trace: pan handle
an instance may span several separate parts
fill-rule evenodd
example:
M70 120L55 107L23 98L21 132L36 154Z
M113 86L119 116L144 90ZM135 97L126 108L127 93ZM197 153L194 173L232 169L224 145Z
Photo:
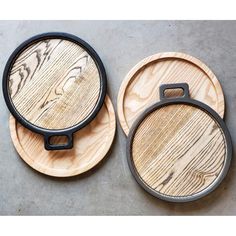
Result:
M183 91L183 96L179 97L182 98L187 98L191 97L189 95L189 85L186 83L177 83L173 84L165 84L161 85L159 89L160 93L160 100L169 99L173 99L173 97L171 98L166 97L165 94L165 90L178 89L182 89Z
M73 148L73 133L63 132L63 133L51 134L50 133L44 134L44 145L46 150L60 150L69 149ZM50 140L52 137L56 137L58 136L65 136L67 139L67 143L59 144L52 144L50 141Z

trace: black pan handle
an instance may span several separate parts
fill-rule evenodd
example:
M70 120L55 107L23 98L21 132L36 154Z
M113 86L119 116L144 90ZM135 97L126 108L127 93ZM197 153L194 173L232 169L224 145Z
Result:
M48 133L44 135L44 141L45 149L48 150L60 150L69 149L73 148L73 133L70 133L66 132L68 133L62 132L64 133L52 134ZM63 136L67 137L67 143L63 144L52 144L50 141L50 140L52 137L56 137L57 136Z
M169 99L173 99L173 97L169 98L165 96L165 90L174 89L182 89L183 91L183 96L179 97L182 98L187 98L191 97L189 95L189 85L186 83L176 83L174 84L165 84L161 85L159 89L160 93L160 100Z

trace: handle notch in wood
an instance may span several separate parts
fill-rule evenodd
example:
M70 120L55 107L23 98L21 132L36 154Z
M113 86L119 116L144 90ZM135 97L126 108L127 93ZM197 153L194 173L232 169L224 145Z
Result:
M186 83L176 83L174 84L165 84L161 85L159 89L160 93L160 100L170 99L179 98L188 98L190 97L189 92L189 85ZM181 96L175 97L177 96L171 97L173 96L169 97L165 95L166 90L175 90L177 89L181 89L183 91L183 95Z

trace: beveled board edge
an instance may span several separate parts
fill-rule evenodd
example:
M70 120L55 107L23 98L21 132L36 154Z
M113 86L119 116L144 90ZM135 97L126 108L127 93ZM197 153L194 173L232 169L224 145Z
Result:
M193 99L187 98L176 98L169 100L163 100L154 104L145 110L136 120L132 126L128 136L126 148L126 154L129 167L133 176L138 184L151 195L162 200L170 202L189 202L197 200L207 195L216 189L220 184L223 180L227 174L229 169L233 153L233 148L230 134L228 129L222 118L220 117L218 113L214 111L211 107L199 101ZM144 182L139 174L136 169L134 163L132 159L132 144L134 136L139 126L146 117L155 110L167 105L171 105L172 104L184 104L191 105L202 110L212 117L220 127L225 138L227 153L224 164L220 173L216 179L206 188L200 192L190 196L180 197L176 197L163 194L153 190L150 186L145 183Z
M192 63L198 67L202 70L208 75L216 89L218 95L218 99L219 103L222 103L223 109L222 107L222 111L219 115L223 118L224 118L225 104L224 94L221 85L219 81L214 74L211 69L198 59L190 55L184 53L178 52L164 52L162 53L158 53L147 57L142 60L135 65L128 73L125 77L121 84L118 94L117 103L117 110L119 122L122 129L126 136L128 135L130 128L128 125L124 114L123 103L126 89L132 78L141 68L151 62L159 59L172 58L180 59L188 61Z
M9 126L11 138L13 143L14 147L21 158L31 167L35 170L43 174L45 174L49 176L58 177L69 177L76 176L85 172L86 172L95 167L99 164L99 162L103 160L107 154L111 147L115 136L116 130L116 118L113 105L108 95L105 98L105 105L107 108L109 114L110 120L110 129L114 131L111 134L111 138L110 138L106 148L103 151L100 160L97 161L93 166L88 168L84 168L83 171L80 171L71 173L63 174L58 174L56 171L52 172L50 168L46 169L45 166L41 166L36 163L30 158L21 145L18 138L16 126L17 120L11 115L10 114L9 122Z

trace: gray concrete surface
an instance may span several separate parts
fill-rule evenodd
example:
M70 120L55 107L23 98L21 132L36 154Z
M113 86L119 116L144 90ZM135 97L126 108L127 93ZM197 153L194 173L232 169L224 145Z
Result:
M117 133L111 152L98 168L78 177L62 180L45 176L32 170L20 159L15 151L10 138L8 123L9 113L5 105L1 90L0 95L0 215L236 215L236 163L233 159L229 174L219 188L207 197L195 202L183 204L166 203L151 196L142 190L136 183L130 173L126 160L125 152L126 138L118 124ZM108 77L109 94L115 106L119 87L125 75L133 65L143 58L152 54L165 51L179 51L187 53L199 58L204 62L214 71L221 83L226 97L226 122L231 133L234 147L236 143L236 22L230 21L121 21L0 21L0 74L2 74L6 61L13 50L24 40L36 34L51 31L62 31L74 34L82 38L91 44L99 54L105 65Z

